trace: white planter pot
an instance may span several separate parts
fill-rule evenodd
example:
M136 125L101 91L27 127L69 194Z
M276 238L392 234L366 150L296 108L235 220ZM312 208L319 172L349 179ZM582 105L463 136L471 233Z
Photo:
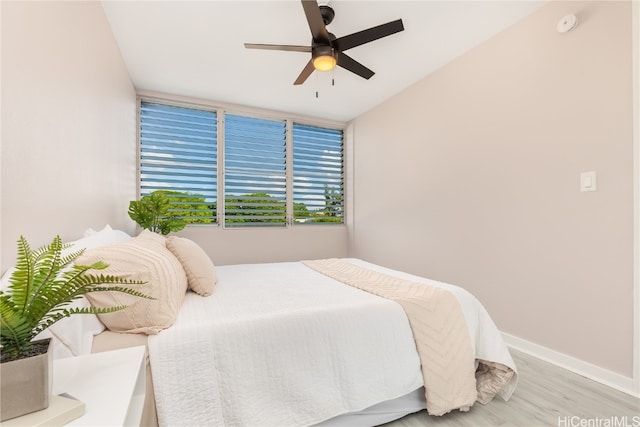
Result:
M21 359L0 363L0 422L13 418L47 408L52 387L53 359L51 348L51 339L40 341L48 341L47 351L41 354Z

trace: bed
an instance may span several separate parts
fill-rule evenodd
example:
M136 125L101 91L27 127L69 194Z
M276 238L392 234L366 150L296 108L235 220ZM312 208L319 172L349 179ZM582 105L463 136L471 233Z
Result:
M452 410L467 410L476 402L487 403L496 394L507 401L517 385L517 369L497 328L481 304L464 289L386 268L357 259L214 266L194 255L194 242L187 242L192 250L188 261L179 253L171 252L179 262L169 269L164 260L154 267L168 278L168 290L156 295L178 298L165 309L138 307L131 325L101 317L100 323L111 327L102 330L94 324L90 335L85 324L83 337L91 336L89 351L102 351L146 343L148 350L148 393L141 425L292 426L314 425L331 426L370 426L384 423L425 408L437 416ZM158 246L149 251L151 259L167 242L154 236L109 238L116 231L107 229L85 236L86 257L105 257L118 274L131 269L131 258L144 263L145 255L113 257L112 250L149 238ZM408 285L413 293L428 289L449 299L432 303L430 318L420 318L425 307L414 307L416 298L382 295ZM186 276L185 283L175 287L175 275L213 274L215 284L208 296ZM151 329L143 325L145 317L174 310L174 318L155 320ZM50 332L69 346L64 324ZM372 283L387 282L385 292L366 288ZM86 343L72 350L74 354L87 351ZM191 271L206 263L208 273ZM100 242L86 244L88 237ZM128 246L138 254L141 248ZM109 304L100 300L91 304Z

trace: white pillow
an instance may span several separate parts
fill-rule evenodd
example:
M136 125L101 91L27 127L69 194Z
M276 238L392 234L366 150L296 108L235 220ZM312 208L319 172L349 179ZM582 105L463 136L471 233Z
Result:
M0 279L0 290L5 291L7 290L10 283L9 284L9 279L11 275L15 270L15 267L9 267L11 268L7 269Z
M54 358L58 358L90 354L94 336L104 331L105 327L95 314L76 314L59 321L37 336L36 339L53 337L53 350ZM69 242L72 246L63 252L69 253L84 249L95 248L125 241L131 239L130 235L122 231L113 229L108 225L101 230L97 232L90 229L86 231L83 238ZM10 267L0 279L0 288L4 291L8 288L10 275L15 271L15 267ZM71 303L68 307L91 307L88 301L84 296Z
M131 238L131 236L124 232L119 230L114 230L107 224L102 230L97 232L91 229L92 228L86 230L83 238L70 242L73 246L64 252L67 253L83 249L89 249L108 245L125 241Z
M94 336L104 331L105 327L95 314L76 314L58 321L40 334L34 339L40 339L48 337L53 338L53 353L54 359L83 355L91 353L92 345ZM90 304L86 298L81 297L66 307L71 308L90 307Z
M91 228L89 228L84 232L83 237L89 237L95 234L99 233L99 232ZM108 224L106 224L102 231L112 230L111 226Z

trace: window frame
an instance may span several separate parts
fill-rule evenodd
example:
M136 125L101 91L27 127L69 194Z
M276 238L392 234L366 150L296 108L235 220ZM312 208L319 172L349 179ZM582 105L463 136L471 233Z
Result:
M215 222L211 224L189 223L186 227L213 227L227 230L268 229L283 229L313 227L335 227L346 226L348 220L349 204L347 177L347 133L349 128L348 123L344 122L295 114L289 114L276 111L223 103L216 103L211 101L195 98L160 94L153 92L137 91L136 124L136 171L137 175L136 190L137 197L141 198L141 158L140 154L141 146L141 102L148 102L183 108L199 109L216 113L217 127L216 143L217 155L217 164L216 211ZM225 205L226 190L225 179L225 118L227 114L251 118L281 121L285 121L285 159L286 211L285 224L276 226L271 225L231 226L226 226ZM342 222L315 222L310 225L300 222L296 223L294 219L293 132L293 123L335 130L342 131Z

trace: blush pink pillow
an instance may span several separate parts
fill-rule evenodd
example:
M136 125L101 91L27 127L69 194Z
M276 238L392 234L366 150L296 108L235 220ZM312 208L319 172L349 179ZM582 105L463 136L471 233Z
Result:
M189 239L175 236L172 236L166 239L166 246L175 256L180 262L186 273L188 280L188 286L195 292L203 296L208 296L213 293L217 279L215 267L211 259L198 244Z
M126 309L111 313L97 315L108 329L118 332L156 334L173 324L179 311L187 289L187 278L181 264L165 246L166 238L158 234L145 230L136 237L121 243L88 250L76 260L76 265L88 265L101 260L110 265L105 269L92 272L100 274L110 275L133 280L140 280L147 283L140 285L126 285L156 299L141 298L118 292L93 292L85 295L94 307L109 307L121 305L128 305Z

